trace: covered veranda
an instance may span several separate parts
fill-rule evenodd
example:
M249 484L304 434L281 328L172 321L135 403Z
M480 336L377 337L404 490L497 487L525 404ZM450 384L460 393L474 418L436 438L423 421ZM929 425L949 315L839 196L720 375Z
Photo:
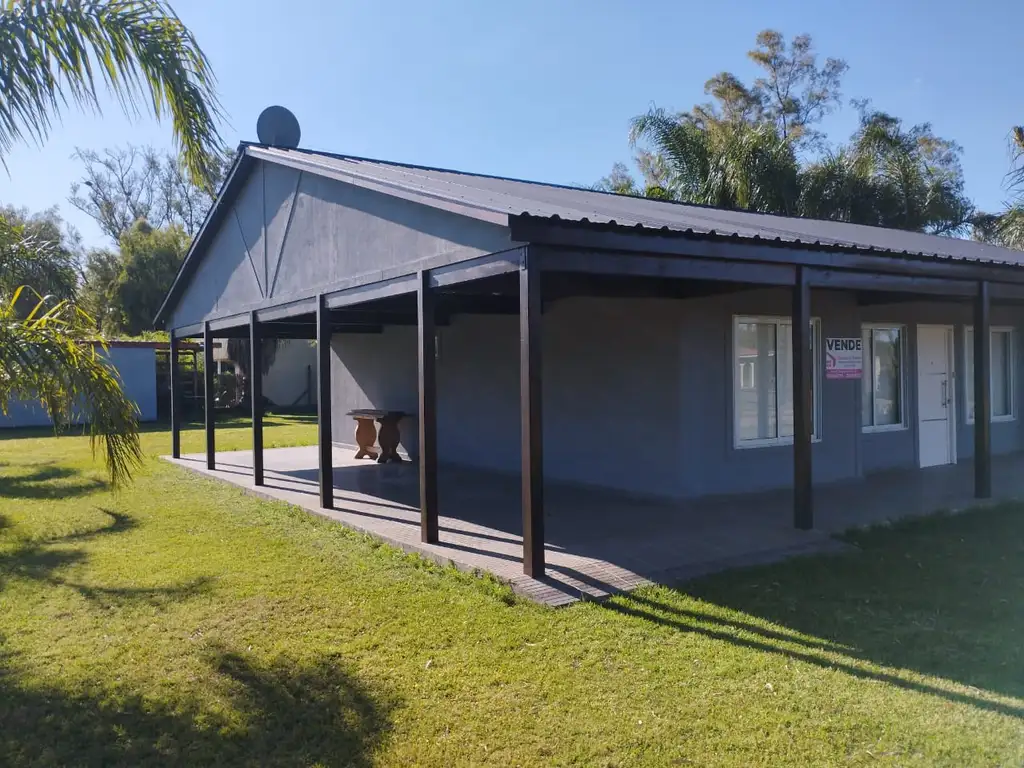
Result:
M529 243L504 252L453 263L435 257L326 287L318 296L261 307L172 330L172 345L187 337L203 336L207 358L207 406L205 471L230 480L232 475L273 496L283 492L305 507L314 481L317 511L366 530L344 511L354 502L402 509L401 536L374 532L396 542L407 542L410 522L418 522L418 540L426 553L473 546L456 537L470 535L453 521L472 526L480 514L502 514L501 525L482 523L479 539L503 537L502 549L486 554L489 571L507 576L511 567L540 583L560 580L579 593L593 577L575 561L559 562L561 554L607 564L631 573L605 572L609 586L686 570L702 563L748 558L757 549L739 544L752 538L770 542L762 551L799 549L846 525L927 511L993 496L989 344L974 345L974 461L941 470L954 480L940 500L923 493L914 504L888 503L876 483L851 484L866 494L856 506L869 511L863 520L817 502L812 472L812 407L811 300L815 290L850 290L864 302L934 300L971 304L975 333L987 338L992 303L1024 301L1024 271L1014 265L879 252L843 246L809 245L554 220L523 215L509 217L512 241ZM760 285L789 290L793 333L793 477L790 491L723 501L657 502L562 487L544 482L541 342L545 307L565 297L584 296L686 298L747 290ZM483 474L440 467L437 448L436 328L459 314L519 314L521 472L518 480L478 480ZM340 459L332 436L330 342L350 334L375 333L392 324L416 325L418 344L418 456L415 466L351 466ZM241 335L251 340L251 370L260 370L262 338L310 338L318 341L318 441L315 479L310 476L309 455L288 457L263 451L259 380L252 382L253 449L246 456L217 454L212 402L212 339ZM668 550L695 547L695 554L661 558L645 543L633 548L640 553L634 561L613 554L636 527ZM172 382L172 456L194 465L196 457L181 458L176 384ZM898 486L927 488L934 472L903 473ZM566 510L598 507L607 526ZM998 496L1015 495L1014 473L1007 468ZM704 559L696 540L724 541ZM474 487L492 489L474 503ZM729 515L756 508L761 511L731 520ZM640 507L661 511L637 516ZM577 569L586 579L565 574Z
M522 522L519 512L517 478L505 474L445 465L437 473L443 501L436 542L424 542L420 532L419 484L417 468L413 463L379 465L354 459L352 451L335 447L333 454L333 506L329 509L320 506L318 488L318 450L313 446L265 450L262 486L253 485L251 451L218 452L215 469L208 470L204 454L184 455L174 463L190 470L237 486L260 497L290 503L405 550L464 571L488 573L509 584L517 594L556 607L580 599L599 599L649 583L673 584L728 568L762 564L794 556L845 551L849 548L831 536L846 529L941 510L957 511L975 504L971 466L957 465L882 473L865 480L820 485L814 529L806 532L793 527L791 494L781 491L714 497L685 502L648 498L551 482L545 488L545 576L534 578L522 573ZM1024 473L1019 473L1020 454L995 457L993 483L1002 497L1024 495Z

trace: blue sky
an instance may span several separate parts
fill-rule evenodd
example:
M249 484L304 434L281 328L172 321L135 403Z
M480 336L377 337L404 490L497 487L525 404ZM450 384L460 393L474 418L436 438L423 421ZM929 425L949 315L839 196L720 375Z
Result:
M787 35L810 32L821 55L845 58L851 67L843 85L845 97L871 97L875 105L912 123L930 121L938 134L962 143L968 191L982 208L996 209L1007 196L1002 184L1009 162L1006 137L1012 124L1024 122L1024 80L1020 76L1020 34L1024 27L1024 2L1000 0L967 4L950 0L777 1L688 3L681 0L519 0L501 3L485 0L172 0L212 61L229 121L223 132L228 143L255 138L255 119L263 107L278 102L295 111L303 130L302 146L371 157L570 184L591 183L630 155L626 138L628 119L653 104L682 110L703 99L703 82L725 68L750 81L755 73L745 56L759 30L772 26ZM10 175L0 172L0 202L40 209L56 204L92 246L105 242L95 226L66 203L70 184L81 175L71 156L76 146L95 149L127 143L170 146L170 127L146 117L128 121L111 101L101 117L69 112L43 147L20 147L6 157ZM847 107L824 124L832 139L846 138L855 125L855 112Z

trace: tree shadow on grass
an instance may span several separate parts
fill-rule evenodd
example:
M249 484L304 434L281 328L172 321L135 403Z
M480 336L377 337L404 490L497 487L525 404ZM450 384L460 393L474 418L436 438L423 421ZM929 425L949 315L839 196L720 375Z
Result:
M612 610L686 632L696 632L734 644L844 671L853 676L877 680L1018 717L1024 717L1024 668L1024 616L1019 607L1024 590L1024 512L1019 505L1007 505L954 516L940 516L852 534L846 538L860 550L843 556L803 558L775 565L728 572L692 582L679 589L686 594L745 615L734 618L676 603L671 593L645 592L608 602ZM978 691L951 691L918 678L917 674L942 678ZM775 627L762 626L756 619L768 621Z
M208 709L199 702L115 691L99 692L94 685L80 692L20 683L13 658L0 658L0 747L9 765L267 765L308 765L370 767L374 754L388 736L394 704L365 687L338 657L322 656L309 664L283 659L262 665L248 655L217 647L205 659L215 676L199 679L222 690L230 711Z
M73 589L86 599L99 605L108 608L141 603L157 606L178 602L210 593L215 582L214 577L202 576L176 585L153 587L122 587L96 586L62 579L58 577L52 577L48 580L53 584Z
M97 507L97 510L109 518L109 523L103 526L85 531L75 532L47 539L41 543L62 544L92 540L98 537L119 534L132 530L137 527L137 522L130 515L104 507Z
M67 548L68 544L83 542L100 537L122 534L135 528L138 524L130 515L106 508L97 508L110 519L107 524L92 529L64 534L43 539L22 541L12 548L0 554L0 591L8 580L16 579L33 581L74 589L83 597L104 607L116 607L138 602L157 606L189 599L210 592L215 580L209 576L202 576L180 584L152 587L93 585L66 579L58 574L63 569L87 560L87 553L80 549Z
M65 498L89 494L106 489L108 485L105 481L94 477L83 477L80 470L48 462L33 465L30 471L21 473L11 473L8 468L0 479L0 497L7 498L40 499Z

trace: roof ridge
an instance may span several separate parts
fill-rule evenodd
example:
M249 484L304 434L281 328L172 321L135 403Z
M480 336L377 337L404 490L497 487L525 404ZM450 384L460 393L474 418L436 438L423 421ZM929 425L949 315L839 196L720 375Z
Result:
M290 155L295 163L308 163L389 190L441 203L506 216L527 214L542 219L552 210L566 220L671 229L751 237L758 234L789 242L877 249L896 254L915 253L984 261L993 260L1024 264L1024 252L960 237L847 222L729 208L619 194L603 190L371 158L302 148L284 149L255 144L250 147L278 155L283 161ZM473 185L472 178L496 182L491 185ZM502 188L501 183L522 187ZM608 201L607 207L597 200ZM583 199L572 197L583 193Z
M744 216L761 217L862 227L956 240L963 240L997 248L1001 246L948 235L899 229L877 225L865 224L791 214L757 211L741 208L733 208L700 203L647 197L643 195L626 194L583 186L477 172L368 157L300 147L295 147L286 151L343 160L372 163L386 166L500 181L579 192L585 192L617 199L628 199L677 208L692 209L734 213ZM256 142L242 142L248 146L276 150L282 149ZM838 242L844 241L833 237Z

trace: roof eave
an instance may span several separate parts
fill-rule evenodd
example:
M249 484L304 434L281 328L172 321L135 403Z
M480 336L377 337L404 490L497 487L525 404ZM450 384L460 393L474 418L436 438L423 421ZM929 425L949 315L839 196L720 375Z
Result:
M594 222L535 216L524 213L509 217L509 226L513 240L554 247L698 257L711 259L798 265L814 269L940 276L956 279L1024 284L1024 266L1019 264L885 250L853 246L746 236L689 230L624 225L613 222Z

